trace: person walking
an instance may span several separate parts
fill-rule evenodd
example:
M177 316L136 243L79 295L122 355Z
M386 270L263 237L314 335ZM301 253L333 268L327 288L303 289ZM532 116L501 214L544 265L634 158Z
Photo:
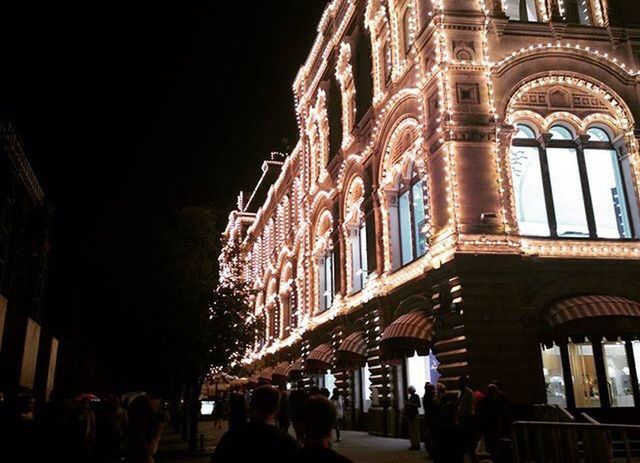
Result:
M477 437L474 404L474 393L470 386L470 381L468 376L464 375L458 379L458 385L460 392L458 403L458 421L460 425L463 438L463 445L465 449L465 453L469 458L472 463L477 463L476 449L478 440Z
M485 439L486 449L496 462L504 461L504 454L508 453L508 449L503 449L503 443L510 438L511 416L509 401L495 382L487 386L485 398L479 403L478 412L478 416L480 424L480 431Z
M304 442L304 408L309 397L308 395L303 381L299 381L295 390L290 393L291 416L296 437L297 442L302 445Z
M129 407L129 423L125 448L125 452L128 463L155 463L154 456L157 450L161 435L162 429L162 425L153 407L151 399L146 395L140 395L133 400Z
M247 420L247 404L244 393L242 393L241 388L237 387L230 395L229 400L229 429L233 429L236 427L246 424Z
M291 421L291 406L289 398L289 391L283 390L280 397L280 406L278 416L278 424L279 428L283 433L288 434L289 429Z
M306 434L304 447L296 454L294 461L297 463L354 463L350 459L338 453L331 449L331 435L332 429L337 418L337 413L332 401L321 395L315 395L306 401L304 412L304 425Z
M423 398L423 406L425 417L425 424L426 429L424 443L425 441L425 447L430 457L433 457L434 440L434 432L435 422L438 416L439 409L436 397L436 387L428 382L425 385L425 394Z
M213 420L213 425L214 429L222 429L222 423L224 415L224 401L222 393L218 392L215 397L214 401Z
M410 450L420 450L420 433L419 420L420 398L416 393L414 386L408 386L408 397L404 408L406 420L407 419L410 441Z
M251 421L242 425L237 426L225 433L217 445L211 460L212 463L256 462L260 461L286 463L291 463L297 449L295 440L290 436L280 431L275 425L275 420L278 413L280 401L280 393L275 387L268 385L262 385L255 390L252 400Z
M343 424L344 416L344 399L340 394L338 388L334 388L333 393L331 400L336 410L335 433L336 431L336 442L340 442L341 438L340 434L340 430Z
M84 461L90 458L94 449L96 434L96 419L94 411L91 408L91 404L88 397L82 397L76 401L76 407L72 425L72 432L73 448L78 461Z
M462 429L458 421L458 402L455 394L445 394L438 400L438 413L434 423L434 440L433 451L431 455L434 463L464 463L465 448L461 445L463 436Z

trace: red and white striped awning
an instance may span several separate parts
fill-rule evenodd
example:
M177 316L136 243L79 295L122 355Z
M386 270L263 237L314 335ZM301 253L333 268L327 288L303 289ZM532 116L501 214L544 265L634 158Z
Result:
M293 378L301 375L304 369L304 361L303 357L300 357L294 361L289 367L287 371L287 377L289 378Z
M339 366L350 368L358 368L364 366L366 363L367 347L363 331L356 331L347 336L341 343L336 353L338 367Z
M381 353L382 360L392 360L412 355L417 351L419 355L427 355L431 346L433 335L433 330L432 317L425 312L421 311L414 311L401 316L391 323L383 332L380 343Z
M322 372L328 370L334 362L334 355L333 348L328 344L320 344L310 352L305 361L305 370L312 372Z
M272 381L282 381L287 379L289 373L290 363L285 361L278 364L273 370L272 377Z
M261 383L270 383L272 380L272 376L273 368L271 367L267 367L261 371L258 377L258 382Z
M605 295L589 295L570 298L562 301L554 305L550 310L547 317L547 322L551 328L576 320L587 318L598 317L625 316L623 317L640 317L640 303L622 297Z
M247 385L250 387L252 387L258 384L259 382L260 371L256 371L250 376Z

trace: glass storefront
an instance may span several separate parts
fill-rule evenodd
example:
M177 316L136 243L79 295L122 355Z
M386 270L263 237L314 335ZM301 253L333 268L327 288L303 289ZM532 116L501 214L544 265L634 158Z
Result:
M547 404L556 405L563 407L567 407L566 395L560 348L555 345L551 348L542 348L542 354L543 370L547 400Z
M361 379L362 377L361 386L362 409L365 413L368 411L371 405L371 388L370 371L367 365L361 369Z
M542 345L541 354L547 404L573 408L609 408L634 407L640 398L635 396L638 390L632 381L640 367L640 341L610 341L601 337L597 337L592 340L585 339L584 342L569 342L560 346L554 344L550 349ZM565 367L569 368L570 375L566 375ZM574 392L567 397L567 390ZM572 382L565 385L565 379Z
M625 345L625 342L603 342L603 351L607 377L607 385L612 407L630 407L634 406L632 383Z
M600 400L600 393L598 387L597 375L592 343L570 343L568 347L571 369L575 402L576 407L580 408L599 407L601 403Z

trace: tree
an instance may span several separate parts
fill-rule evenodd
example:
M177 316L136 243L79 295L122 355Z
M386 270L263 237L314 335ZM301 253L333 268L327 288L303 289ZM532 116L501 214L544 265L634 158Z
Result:
M175 375L187 407L189 449L194 452L197 448L197 424L199 413L198 405L202 382L206 374L212 371L229 371L239 364L246 351L254 345L257 334L261 328L260 323L253 314L250 289L241 277L244 264L239 243L227 242L222 248L216 226L216 211L208 207L189 207L176 211L163 241L165 260L162 290L162 304L165 336L172 341L170 349L165 353L170 372ZM223 263L221 273L218 264Z

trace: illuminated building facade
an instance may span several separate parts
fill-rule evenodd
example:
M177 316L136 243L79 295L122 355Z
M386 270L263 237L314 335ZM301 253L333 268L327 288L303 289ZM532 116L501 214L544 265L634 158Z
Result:
M639 403L638 372L640 365L640 233L638 140L640 52L640 17L626 1L611 0L333 0L325 9L312 50L293 84L300 141L286 157L265 162L265 175L275 164L279 175L265 192L264 181L249 199L241 194L237 209L230 216L225 238L242 243L246 279L255 285L255 313L266 320L265 336L246 357L247 368L276 383L300 375L325 385L338 387L347 400L349 425L383 434L399 434L406 385L413 384L421 395L425 381L440 381L455 391L458 376L465 374L478 384L498 379L514 404L554 403L571 408L590 408L594 414L623 414Z

